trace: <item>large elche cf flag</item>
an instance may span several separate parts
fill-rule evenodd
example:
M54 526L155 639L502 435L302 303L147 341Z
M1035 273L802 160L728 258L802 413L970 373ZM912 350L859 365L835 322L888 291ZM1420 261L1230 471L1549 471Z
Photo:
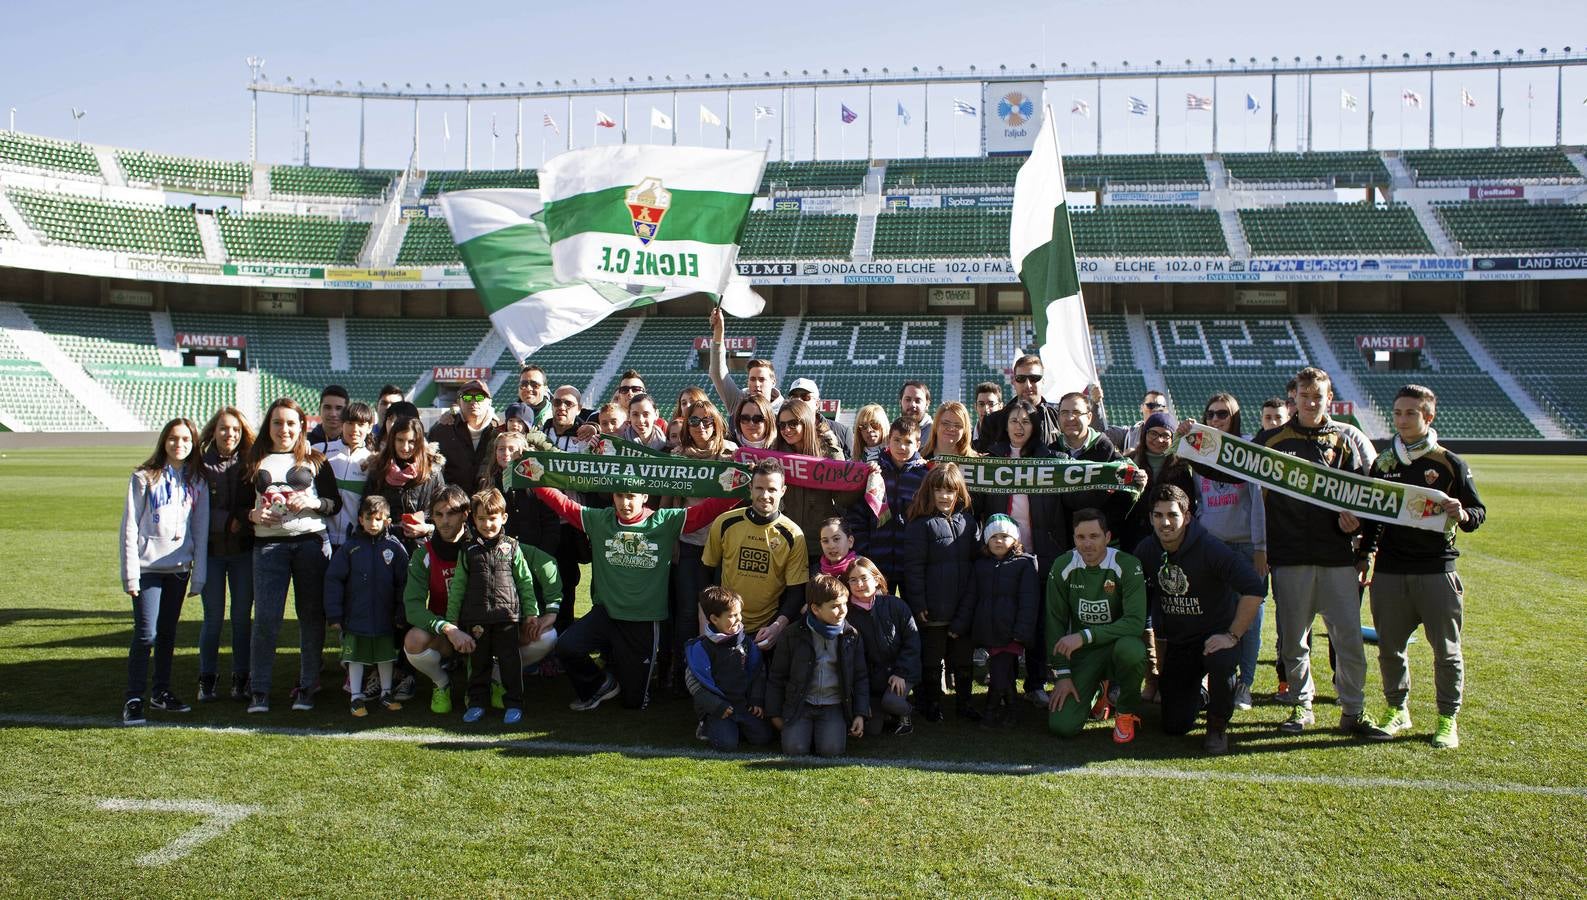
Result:
M543 218L543 203L537 190L493 189L441 193L439 200L466 268L493 323L520 360L550 344L580 332L618 310L694 294L691 290L562 281L554 273L551 242ZM759 314L764 302L749 289L748 281L734 276L721 296L722 309L738 317Z
M733 271L750 206L761 181L765 152L670 146L623 145L582 149L557 155L539 170L539 184L555 270L559 280L596 282L721 293Z
M1055 402L1066 392L1081 391L1097 381L1088 325L1081 294L1071 226L1065 198L1065 182L1061 154L1051 110L1044 101L1045 115L1029 159L1019 169L1015 182L1010 235L1011 259L1031 299L1037 352L1043 363L1042 397Z

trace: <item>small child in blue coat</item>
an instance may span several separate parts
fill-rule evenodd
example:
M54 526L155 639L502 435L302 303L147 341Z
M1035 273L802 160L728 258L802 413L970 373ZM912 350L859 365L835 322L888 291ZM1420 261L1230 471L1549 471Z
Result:
M1024 551L1019 541L1017 525L1010 516L995 514L988 519L983 529L987 555L976 561L974 578L949 627L950 636L969 638L972 646L988 650L989 692L983 726L1014 725L1014 692L1019 659L1035 639L1042 591L1035 558Z
M685 680L693 699L694 710L701 721L701 731L714 750L725 752L737 748L741 739L756 745L770 743L777 733L764 714L767 673L764 657L755 642L747 636L743 626L741 596L729 589L711 585L700 592L698 604L706 619L705 632L687 643Z
M359 530L336 550L327 569L324 592L327 621L342 631L342 660L349 670L349 682L352 687L351 712L354 717L367 716L367 698L364 692L365 665L373 664L377 667L381 692L378 702L383 709L394 711L402 707L392 696L393 669L398 650L394 636L396 604L400 602L406 582L409 557L401 542L390 534L391 514L389 503L379 495L366 495L361 500L358 516Z

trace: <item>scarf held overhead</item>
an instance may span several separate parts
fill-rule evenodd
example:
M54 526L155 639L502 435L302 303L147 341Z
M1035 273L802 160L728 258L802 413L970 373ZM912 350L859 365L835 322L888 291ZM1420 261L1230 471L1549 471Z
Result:
M761 448L740 446L734 454L735 462L751 463L758 459L773 458L782 462L786 485L810 489L838 492L863 491L866 504L880 524L891 518L891 512L886 502L885 487L879 474L867 463L859 461L821 458Z
M1180 456L1293 498L1339 512L1348 512L1360 518L1431 531L1443 531L1452 526L1452 518L1441 510L1448 496L1430 488L1386 481L1320 465L1202 425L1197 424L1180 440L1177 451Z
M510 489L542 487L593 493L640 493L657 496L747 499L749 479L748 467L734 462L646 456L602 455L585 453L527 452L511 469L509 483Z
M1133 480L1136 469L1128 460L1104 463L1053 457L1009 458L999 457L966 457L943 455L934 458L933 465L951 462L959 466L969 490L974 493L1006 495L1021 494L1059 494L1098 490L1119 490L1139 494L1140 489Z

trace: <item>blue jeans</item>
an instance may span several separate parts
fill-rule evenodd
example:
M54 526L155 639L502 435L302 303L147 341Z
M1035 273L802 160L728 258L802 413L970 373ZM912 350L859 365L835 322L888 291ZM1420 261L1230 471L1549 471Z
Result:
M1239 645L1238 684L1249 688L1254 684L1261 642L1261 634L1266 604L1258 608L1256 615L1248 629L1242 637ZM1253 564L1255 549L1251 542L1227 544L1249 564ZM1264 595L1267 591L1268 581L1267 576L1262 576Z
M222 628L226 612L225 603L228 587L231 594L231 637L232 671L234 675L247 675L249 671L251 618L254 592L252 551L246 551L231 555L209 556L207 563L207 581L201 594L204 614L199 640L199 669L201 676L215 676L218 670L218 657Z
M679 559L673 567L673 598L671 648L675 665L680 670L685 667L683 663L684 648L688 641L699 635L698 607L700 591L711 584L711 571L702 563L703 547L679 541Z
M154 665L153 689L156 694L170 688L175 634L189 579L188 573L143 573L139 580L139 594L131 599L134 625L129 651L127 699L142 698L148 685L150 652L153 651Z
M814 753L819 756L828 757L841 755L845 749L849 723L844 717L842 704L838 703L818 706L806 703L791 719L785 720L781 741L783 752L788 755L800 756Z
M251 633L251 692L269 694L271 687L277 638L282 624L288 586L292 588L300 635L300 687L311 691L317 684L322 666L326 624L323 599L324 578L329 562L329 541L323 534L316 539L257 543L253 551L255 617Z
M742 740L755 746L770 743L775 734L775 730L768 720L754 717L746 710L735 709L733 715L725 719L715 715L705 717L705 734L712 749L723 752L736 750Z

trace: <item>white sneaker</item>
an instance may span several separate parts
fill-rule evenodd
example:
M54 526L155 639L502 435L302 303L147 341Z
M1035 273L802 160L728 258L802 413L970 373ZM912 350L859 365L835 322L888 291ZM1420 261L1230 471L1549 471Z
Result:
M618 696L621 690L618 680L612 674L608 673L602 687L591 697L587 700L576 700L570 703L570 708L574 711L590 711L595 709L604 701Z
M1235 709L1240 710L1249 710L1253 708L1253 700L1250 685L1238 684L1233 695L1233 704Z

